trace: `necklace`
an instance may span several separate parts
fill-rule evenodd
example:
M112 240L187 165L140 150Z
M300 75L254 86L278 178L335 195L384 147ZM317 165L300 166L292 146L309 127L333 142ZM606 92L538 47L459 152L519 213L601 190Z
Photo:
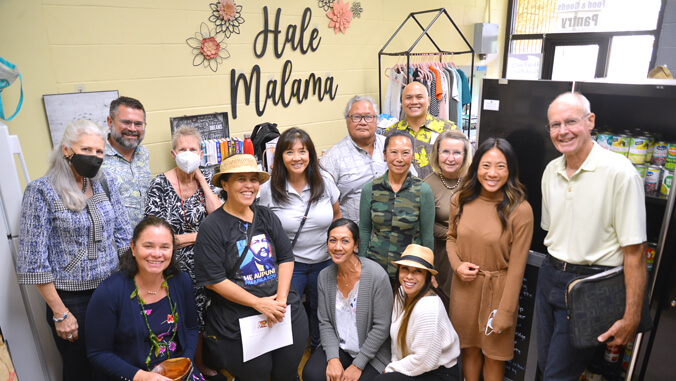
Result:
M85 177L83 177L83 184L82 193L85 194L87 189L87 178Z
M455 184L452 186L450 186L446 183L442 174L438 173L438 175L440 178L443 184L446 188L451 190L456 188L459 184L461 180L461 176L458 177Z
M151 353L155 353L157 357L163 347L164 349L162 352L166 353L168 360L171 354L169 349L176 335L178 328L178 315L176 311L176 304L172 304L168 284L166 280L163 281L160 287L164 287L167 291L167 297L171 311L171 315L168 316L169 324L174 323L174 329L171 337L168 341L163 342L154 334L149 325L145 308L146 303L140 295L138 287L135 279L133 279L135 288L130 297L132 299L136 296L141 309L141 314L144 318L145 323L149 333L149 337L151 344L151 349L145 361L148 370L150 370ZM171 278L170 275L167 279Z
M351 268L348 273L348 274L340 274L344 279L346 289L347 288L349 288L350 276L349 274L351 273L358 273L358 267L361 262L357 259L357 261L354 265L352 270Z
M162 284L158 287L157 291L153 291L147 290L147 294L156 295L157 295L161 288L162 288Z

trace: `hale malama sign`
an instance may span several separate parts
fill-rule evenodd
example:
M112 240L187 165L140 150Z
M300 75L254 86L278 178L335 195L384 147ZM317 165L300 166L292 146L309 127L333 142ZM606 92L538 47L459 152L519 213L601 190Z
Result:
M269 79L265 85L261 82L261 69L259 65L254 65L248 77L243 73L237 74L235 69L231 69L231 102L232 118L237 119L237 105L240 85L244 92L244 101L247 106L251 103L252 92L255 92L254 100L257 116L263 116L269 100L275 106L280 104L284 107L288 107L294 99L300 104L311 96L316 96L321 102L327 95L331 101L336 97L338 86L331 75L324 77L311 73L304 79L291 79L293 65L290 59L283 63L281 79ZM254 39L254 53L257 58L263 58L268 50L268 40L272 38L272 49L276 58L282 58L284 52L287 47L304 55L310 52L316 52L321 42L318 28L308 29L312 16L311 8L306 8L303 13L300 24L288 24L284 34L280 25L281 9L277 8L273 27L269 22L267 5L263 9L263 28Z

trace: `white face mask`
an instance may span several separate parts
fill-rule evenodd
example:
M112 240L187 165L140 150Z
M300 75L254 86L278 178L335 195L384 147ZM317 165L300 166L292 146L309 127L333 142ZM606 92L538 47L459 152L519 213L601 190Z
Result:
M187 174L191 173L198 169L201 161L200 155L194 152L189 151L186 151L176 154L176 159L175 159L177 167Z

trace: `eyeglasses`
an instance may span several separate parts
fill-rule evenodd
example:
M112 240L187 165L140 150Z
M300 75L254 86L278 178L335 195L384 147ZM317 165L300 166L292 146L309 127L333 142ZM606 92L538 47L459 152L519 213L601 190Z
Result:
M131 120L112 118L116 120L120 123L120 124L126 128L131 128L133 124L136 129L144 129L146 125L146 122L142 121L131 121Z
M455 158L459 158L464 156L464 153L461 151L455 151L443 150L439 152L440 157L441 156L447 156L451 155Z
M561 127L563 125L568 126L566 127L572 128L576 126L584 119L591 114L589 113L588 113L582 117L576 118L569 118L567 119L562 122L555 122L546 124L545 127L548 131L558 131Z
M348 117L351 121L355 123L359 123L362 119L367 123L370 123L374 121L377 117L378 116L372 115L348 115Z
M485 335L487 336L491 335L494 331L492 326L492 322L494 318L497 313L497 309L495 310L493 310L489 315L485 331ZM500 333L503 331L499 331L496 333Z

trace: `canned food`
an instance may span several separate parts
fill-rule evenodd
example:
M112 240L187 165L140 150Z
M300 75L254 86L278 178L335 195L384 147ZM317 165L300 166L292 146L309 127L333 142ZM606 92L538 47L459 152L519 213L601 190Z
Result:
M625 350L624 353L622 363L622 368L623 370L627 370L630 362L631 362L631 351L629 351Z
M648 148L648 138L644 136L638 136L632 138L630 142L629 148L628 157L631 162L635 164L642 164L645 162Z
M668 169L673 171L676 166L676 142L671 142L668 144L666 161L664 166Z
M645 183L645 192L655 192L658 190L660 183L661 167L656 165L651 165L647 167L646 172L644 183Z
M634 164L635 169L636 169L644 183L645 185L645 179L647 167L645 164Z
M619 358L619 354L620 352L621 346L615 345L607 345L605 350L604 357L605 361L612 363L617 362Z
M646 157L645 161L647 164L651 163L655 143L656 143L655 137L649 134L646 134L646 135L648 139L648 149L646 153Z
M662 178L660 190L660 194L664 196L668 196L669 193L672 185L673 175L673 171L668 170L663 168L662 173Z
M612 145L610 146L610 150L626 157L628 154L629 148L631 141L631 137L626 134L620 134L613 137Z
M613 136L614 135L609 132L602 132L598 134L597 139L597 143L603 148L608 150L611 146L613 141Z
M667 155L668 143L663 141L657 141L654 146L653 154L651 164L663 166L666 162Z
M647 271L651 271L653 266L655 254L656 254L656 248L657 244L655 243L649 242L647 245L646 249L646 253L645 253L647 261ZM629 347L629 344L627 344L627 347Z

